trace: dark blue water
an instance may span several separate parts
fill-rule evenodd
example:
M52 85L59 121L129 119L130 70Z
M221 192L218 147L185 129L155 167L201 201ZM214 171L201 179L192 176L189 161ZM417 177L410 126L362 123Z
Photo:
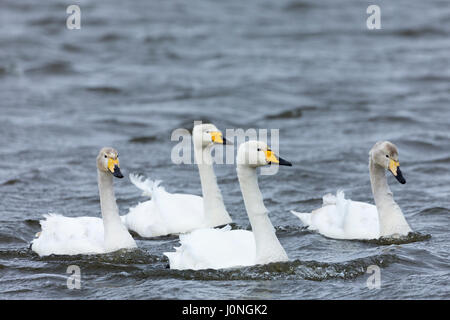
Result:
M66 23L68 1L1 0L0 5L0 299L82 298L87 299L245 298L264 299L357 299L449 299L450 123L450 11L447 1L376 1L381 9L381 30L368 30L366 25L368 1L226 1L77 1L81 8L81 30L67 30ZM293 168L281 168L277 175L260 177L260 185L277 234L291 261L287 263L221 271L170 271L163 253L177 244L177 237L138 240L139 252L91 256L40 258L28 249L44 213L56 212L69 216L100 216L94 157L102 146L113 146L120 151L123 174L138 172L161 180L168 191L201 194L198 174L195 165L175 165L170 161L172 131L177 128L191 128L194 120L211 121L223 131L228 128L280 129L280 155L294 164ZM293 209L306 212L319 207L324 194L343 188L350 199L373 203L368 174L368 151L378 140L389 140L398 145L406 186L388 178L397 201L413 229L432 238L402 244L331 240L303 229L299 220L288 212ZM238 228L249 227L234 167L222 165L215 168L226 205ZM114 183L121 213L144 199L127 178ZM68 265L79 265L82 273L81 290L69 290L66 285ZM379 265L381 272L381 289L369 289L366 284L369 265Z

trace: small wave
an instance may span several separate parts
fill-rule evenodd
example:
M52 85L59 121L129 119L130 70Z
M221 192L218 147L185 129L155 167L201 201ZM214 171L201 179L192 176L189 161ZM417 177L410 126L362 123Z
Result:
M22 248L20 249L14 249L4 250L0 250L0 259L5 259L24 258L33 258L33 253L30 249L26 248Z
M62 49L65 51L73 53L74 52L80 52L84 51L82 47L78 45L71 43L65 43L62 45Z
M173 36L169 35L149 35L145 37L143 41L146 43L157 43L168 42L172 42L176 40L177 39Z
M17 66L16 66L12 64L8 65L0 65L0 77L10 75L16 73Z
M32 219L27 219L23 221L25 222L24 223L28 226L35 227L39 228L40 226L40 220Z
M398 245L405 244L427 240L431 238L431 234L423 234L419 232L410 232L407 236L397 237L399 238L391 237L382 237L378 239L364 240L360 240L358 241L380 245Z
M168 277L186 280L225 281L230 280L266 280L289 279L301 279L317 281L322 281L334 279L342 279L344 280L353 279L366 273L368 267L372 265L376 265L380 267L386 267L393 263L400 261L398 257L392 254L380 254L382 255L360 258L344 262L332 263L309 261L293 260L295 261L273 263L248 267L228 269L224 270L215 270L211 269L194 271L195 270L172 270L168 269L160 270L151 270L142 272L140 277Z
M85 90L90 92L106 94L119 94L123 91L120 89L115 87L107 86L100 86L96 87L86 87Z
M112 42L117 41L123 39L123 36L116 33L108 33L99 37L98 40L100 42Z
M35 19L29 22L30 25L33 26L47 26L64 25L65 23L64 18L60 17L62 16L55 17L57 16L47 16L49 17L38 18L40 19Z
M314 7L314 4L310 2L304 1L291 1L291 2L287 4L284 8L285 11L303 11L310 8Z
M277 236L280 237L293 236L301 234L309 233L313 233L314 232L310 230L309 231L307 227L303 226L292 226L288 225L286 226L276 226L275 228Z
M392 32L392 34L397 36L415 38L425 36L444 36L449 34L441 29L440 29L425 27L426 28L422 28L412 29L413 28L403 29Z
M0 186L4 186L13 185L21 182L21 180L19 179L11 179L9 180L8 180L0 184Z
M135 240L153 241L170 240L174 240L178 239L179 235L175 234L164 235L160 236L152 237L144 237L135 232L131 230L129 230L130 234L132 235Z
M98 123L111 125L116 126L120 126L139 127L144 128L148 126L148 125L149 124L135 121L126 121L120 120L117 118L113 118L115 119L109 118L111 119L105 119L97 121L96 122Z
M161 257L149 254L145 250L137 248L139 249L124 249L109 253L103 254L81 255L83 254L75 255L52 255L41 257L34 253L33 254L36 258L43 261L72 262L78 262L92 266L104 267L106 265L118 265L147 264L151 264L161 260Z
M445 158L440 158L429 161L431 163L450 163L450 157L443 157Z
M390 122L398 122L405 123L410 122L408 123L414 122L418 122L418 121L412 118L407 116L395 115L376 115L378 116L369 117L368 121Z
M284 119L299 118L303 116L303 112L306 111L314 110L318 109L314 106L304 106L293 109L281 112L281 113L269 115L265 116L265 119Z
M424 150L429 149L439 149L442 147L441 146L437 144L430 141L426 141L412 138L410 139L400 139L398 142L403 144L419 148Z
M157 141L157 137L155 136L140 136L138 137L134 137L130 139L129 140L130 144L131 143L148 144Z
M445 214L445 215L449 214L450 210L448 208L440 207L433 207L422 210L419 214L422 215L441 215Z
M72 74L75 72L72 67L70 63L66 61L57 61L49 63L43 65L39 67L32 68L27 70L28 73L37 74L53 74L57 75L62 74Z
M420 82L450 82L450 77L446 76L438 75L423 75L425 76L412 77L408 78L408 80Z
M1 234L0 232L0 243L19 243L17 242L27 243L27 241L20 237L12 235L5 234Z

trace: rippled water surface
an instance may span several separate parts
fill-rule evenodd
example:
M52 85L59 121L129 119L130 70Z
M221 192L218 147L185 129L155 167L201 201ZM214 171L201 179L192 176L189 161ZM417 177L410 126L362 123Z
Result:
M67 1L2 0L0 10L0 299L45 298L165 299L170 298L199 299L211 298L300 299L304 298L435 299L449 298L450 124L450 8L446 1L378 1L382 11L382 30L369 31L366 27L367 3L358 1L236 1L78 1L82 11L82 30L65 29ZM191 128L194 120L210 121L222 128L257 128L280 129L280 155L294 164L280 169L276 176L260 176L260 185L278 236L291 262L229 270L177 271L167 269L168 260L161 254L178 244L176 236L147 239L136 237L140 250L93 256L60 256L40 258L28 249L44 213L56 212L69 216L100 216L95 160L99 148L108 144L120 150L123 173L137 172L161 180L168 191L200 194L200 183L195 165L174 165L169 158L174 144L169 135L175 128ZM299 220L288 212L293 209L306 212L321 206L321 196L342 188L351 199L373 203L368 174L368 152L376 141L388 139L397 144L407 185L399 185L392 176L388 179L396 199L413 229L420 233L403 242L370 242L331 240L304 229ZM249 228L234 166L217 165L215 169L226 205L238 228ZM128 179L115 180L116 194L121 213L144 199ZM66 289L67 266L79 265L82 272L82 290ZM381 290L369 290L366 285L368 265L381 267Z

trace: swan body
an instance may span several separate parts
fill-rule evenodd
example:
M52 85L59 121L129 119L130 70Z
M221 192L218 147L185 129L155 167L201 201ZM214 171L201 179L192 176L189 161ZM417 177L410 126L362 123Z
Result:
M130 179L132 183L142 190L144 195L151 196L151 200L145 201L130 209L128 214L121 217L122 221L127 228L145 237L152 237L172 234L189 232L199 228L205 228L209 227L204 218L202 197L188 194L176 194L168 193L164 188L159 185L160 181L143 180L143 178L135 175L130 175Z
M214 144L223 144L227 142L222 136L221 132L212 124L201 124L194 127L193 132L195 160L198 166L202 189L203 197L189 194L170 193L160 186L160 181L145 180L135 175L130 175L131 182L142 191L144 196L151 197L151 200L140 203L136 206L129 209L129 213L121 218L126 227L144 237L152 237L190 232L196 229L213 227L225 225L232 221L225 207L213 168L212 163L211 150Z
M401 184L406 182L399 168L398 153L396 146L390 142L386 141L377 143L370 151L369 166L371 185L376 205L345 199L343 191L338 191L336 196L330 195L324 196L322 208L315 210L311 213L302 213L291 211L310 230L314 230L327 237L339 239L377 239L381 237L395 237L406 236L411 230L400 208L394 200L393 195L387 183L386 170L390 170Z
M376 206L367 203L349 200L345 199L344 192L338 191L336 196L329 194L323 197L323 204L322 208L317 209L310 213L300 213L295 211L291 211L294 215L298 217L309 230L317 231L327 237L338 239L374 239L379 238L379 233L378 214Z
M255 242L252 232L245 230L231 230L230 226L226 226L220 229L206 228L208 229L198 229L190 233L180 235L180 247L175 248L177 252L169 252L163 253L169 258L170 264L170 268L181 270L185 269L198 270L211 268L216 269L229 268L237 266L249 266L255 264Z
M164 254L169 258L170 268L179 270L188 269L198 270L211 268L217 269L264 264L288 260L288 256L277 238L273 227L268 216L268 211L264 205L262 195L258 186L256 167L273 162L285 165L291 165L287 161L275 157L265 143L256 141L248 141L240 146L237 158L237 171L246 209L252 228L252 232L245 230L233 230L228 226L221 229L200 229L188 234L180 235L180 245L175 252L165 252ZM256 163L251 162L250 159L257 159Z
M122 249L132 249L137 247L136 243L122 223L119 216L113 188L113 175L119 178L123 177L120 171L119 166L117 152L111 148L103 148L100 152L97 158L98 176L98 181L100 196L102 219L95 217L67 217L57 214L49 214L44 216L46 220L41 220L41 230L31 244L31 249L39 255L43 256L52 255L101 254L111 252Z

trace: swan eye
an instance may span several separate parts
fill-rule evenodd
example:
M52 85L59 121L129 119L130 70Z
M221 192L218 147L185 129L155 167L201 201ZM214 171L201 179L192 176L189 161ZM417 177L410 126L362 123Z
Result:
M261 151L260 147L259 149L258 147L257 151Z
M389 158L389 155L386 155L386 158Z
M107 158L107 155L104 155L104 158Z

